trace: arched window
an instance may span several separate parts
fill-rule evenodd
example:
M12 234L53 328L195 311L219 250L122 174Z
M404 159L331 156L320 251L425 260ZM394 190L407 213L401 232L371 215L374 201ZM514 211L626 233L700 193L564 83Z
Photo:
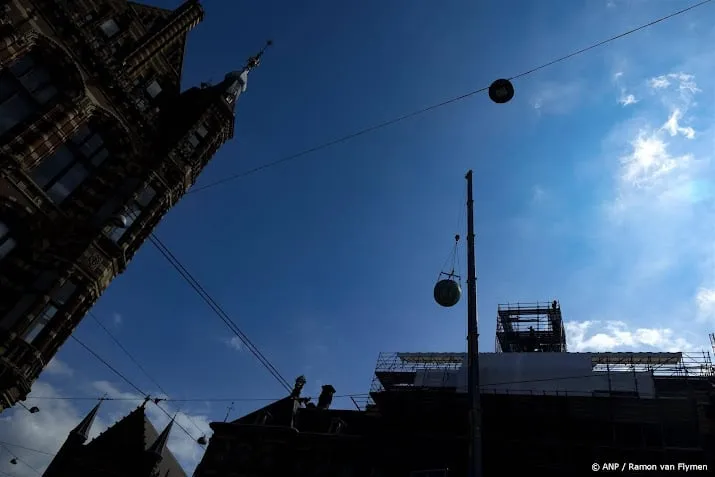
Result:
M27 55L17 60L7 68L0 71L0 136L28 118L58 94L58 90L52 83L50 75L46 69L37 63L32 55Z
M8 226L4 223L0 221L0 261L8 255L16 246L16 241L12 237Z
M84 182L86 178L90 176L92 170L99 166L109 157L110 153L104 144L104 140L99 134L95 133L86 125L82 125L69 141L60 147L50 156L43 160L41 164L33 170L30 174L33 179L47 194L56 203L61 203Z

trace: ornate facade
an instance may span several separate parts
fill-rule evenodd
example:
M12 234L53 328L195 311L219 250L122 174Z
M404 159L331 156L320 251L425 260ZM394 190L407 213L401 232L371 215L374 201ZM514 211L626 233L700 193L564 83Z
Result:
M0 411L25 398L33 382L116 275L122 273L133 256L169 209L182 197L218 149L234 135L234 104L246 87L248 71L259 63L260 54L239 71L228 74L221 83L181 90L180 83L186 35L205 15L198 0L188 0L172 11L120 0L0 0Z
M185 473L176 459L167 448L168 439L173 425L173 421L159 434L145 415L145 404L130 413L91 441L87 442L95 418L100 406L100 401L88 414L69 434L66 440L45 471L43 477L105 476L110 477L186 477Z

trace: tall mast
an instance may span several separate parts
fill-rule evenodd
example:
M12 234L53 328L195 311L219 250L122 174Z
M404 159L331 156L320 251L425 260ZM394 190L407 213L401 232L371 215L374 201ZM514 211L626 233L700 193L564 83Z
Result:
M470 170L466 173L467 187L467 255L468 273L467 284L468 332L468 355L467 359L468 371L468 394L470 406L469 411L470 435L469 458L469 477L482 477L482 438L481 425L482 419L480 390L478 338L478 318L476 274L475 241L473 203L473 188L472 171Z

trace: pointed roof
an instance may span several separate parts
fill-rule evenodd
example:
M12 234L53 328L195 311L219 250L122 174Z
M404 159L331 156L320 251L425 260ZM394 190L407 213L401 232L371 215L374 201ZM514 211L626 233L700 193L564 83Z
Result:
M104 461L111 462L116 469L121 470L130 475L136 474L136 470L130 467L142 462L144 457L154 446L161 437L145 414L146 410L142 404L110 427L94 439L85 445L86 452ZM161 461L158 466L161 477L168 473L168 477L187 477L185 472L165 444L161 450ZM171 425L164 431L168 439L167 429L170 431ZM122 453L117 453L117 449L121 449Z
M100 400L90 411L84 418L70 433L81 438L82 442L85 442L88 438L91 431L92 426L100 407L102 400Z
M175 418L172 419L163 431L151 445L147 450L147 451L152 453L160 457L162 457L167 445L169 436L174 423Z
M173 10L143 4L129 1L128 4L130 7L137 15L148 32L150 32L155 28L156 28L161 21L167 21Z
M128 2L131 8L144 26L147 34L151 33L167 22L175 10L157 7L134 2ZM184 34L171 48L162 53L176 74L176 84L177 90L181 85L181 81L185 51L187 40L187 34Z
M232 421L233 424L243 424L252 425L256 424L260 417L264 415L266 412L270 414L271 420L266 424L280 426L290 426L292 421L296 401L290 395L252 412L236 420Z

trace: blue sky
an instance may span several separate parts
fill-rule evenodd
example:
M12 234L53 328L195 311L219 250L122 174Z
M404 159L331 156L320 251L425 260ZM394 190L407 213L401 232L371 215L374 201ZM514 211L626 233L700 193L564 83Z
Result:
M715 315L715 257L712 153L715 139L712 41L715 37L704 7L515 81L516 95L511 104L495 105L482 94L271 169L184 198L157 228L160 237L290 382L301 373L308 378L307 394L317 396L321 384L332 384L339 394L366 393L379 351L464 351L466 302L448 310L434 304L431 290L459 227L463 227L465 171L474 169L481 350L493 352L496 308L499 303L559 299L568 325L570 350L706 350ZM686 6L685 1L645 0L518 2L313 1L308 4L276 0L261 2L205 2L206 18L190 35L184 67L184 87L220 80L227 71L237 69L270 38L275 41L237 106L236 137L220 151L198 181L202 185L487 85L497 77L508 77ZM280 398L285 392L248 352L230 346L231 333L148 243L103 296L93 311L173 398ZM34 396L132 397L134 391L70 340L34 388ZM43 411L32 416L20 410L2 417L1 439L54 453L70 426L94 404L90 401L36 400ZM77 335L148 393L158 391L89 317L78 328ZM199 402L166 408L189 414L180 421L197 438L211 420L223 420L227 403ZM202 451L177 429L170 445L190 472ZM100 429L138 403L108 401L101 414ZM15 448L17 455L41 469L47 457ZM234 417L263 405L258 401L235 402ZM154 409L151 416L160 427L167 419ZM153 4L173 8L177 2L165 0ZM337 399L335 405L349 408L350 400Z

